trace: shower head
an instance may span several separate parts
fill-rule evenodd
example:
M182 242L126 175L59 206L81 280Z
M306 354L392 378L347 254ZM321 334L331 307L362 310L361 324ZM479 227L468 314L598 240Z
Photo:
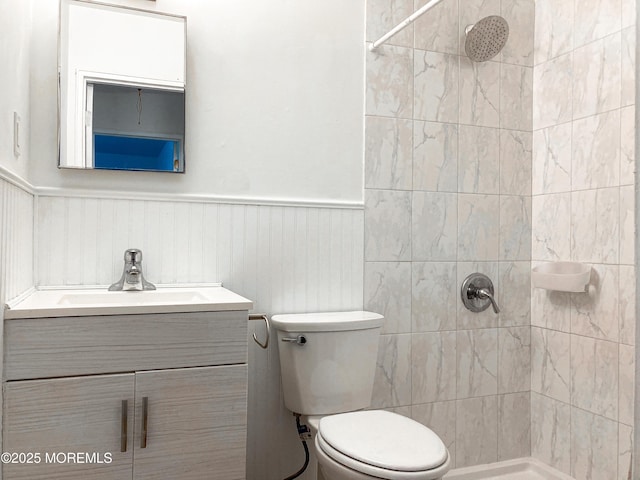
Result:
M489 16L480 20L473 25L467 26L466 30L465 51L467 55L472 61L479 62L487 61L496 56L502 49L506 43L509 35L509 27L507 21L503 18L499 16Z

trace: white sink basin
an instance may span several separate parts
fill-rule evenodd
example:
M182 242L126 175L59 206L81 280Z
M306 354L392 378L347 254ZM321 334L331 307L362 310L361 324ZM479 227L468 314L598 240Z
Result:
M170 304L201 303L206 302L207 298L201 292L194 290L167 290L129 291L105 292L78 292L62 294L57 302L59 305L74 306L117 305L133 305L160 304L165 305Z
M194 312L212 311L249 310L253 306L251 301L220 286L211 287L160 287L156 290L142 291L124 291L110 292L106 288L98 290L94 288L72 290L58 289L36 290L24 299L8 303L5 312L5 319L100 315Z

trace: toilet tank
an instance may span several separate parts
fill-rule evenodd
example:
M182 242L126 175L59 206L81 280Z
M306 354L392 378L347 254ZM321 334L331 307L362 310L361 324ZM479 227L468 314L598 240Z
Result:
M273 315L271 322L277 332L283 390L285 406L292 412L309 415L321 415L353 411L370 406L377 356L380 331L384 317L376 313L363 311L341 312Z

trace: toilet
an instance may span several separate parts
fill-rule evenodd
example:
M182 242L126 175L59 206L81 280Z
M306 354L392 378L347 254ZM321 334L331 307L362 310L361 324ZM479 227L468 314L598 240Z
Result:
M313 438L312 447L318 462L318 480L358 480L377 479L400 480L440 480L450 469L450 455L442 440L426 426L404 416L381 410L365 410L370 404L374 378L380 332L384 317L376 313L362 311L274 315L270 322L277 331L284 401L287 409L302 416L302 420L310 427Z

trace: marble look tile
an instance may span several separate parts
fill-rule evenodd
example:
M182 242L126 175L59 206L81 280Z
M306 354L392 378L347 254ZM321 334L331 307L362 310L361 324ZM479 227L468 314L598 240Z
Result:
M636 22L636 0L621 0L622 20L622 27L623 29L627 27L634 26Z
M531 390L563 402L570 402L570 335L562 332L533 327L531 333Z
M431 262L427 263L412 262L412 288L411 292L412 298L411 308L412 322L412 332L451 330L456 330L456 306L459 299L459 286L457 282L457 273L456 262Z
M447 0L435 6L426 14L415 21L415 48L437 52L452 54L457 55L459 46L458 25L458 2L455 0ZM414 7L416 11L427 3L427 0L415 0Z
M527 196L512 196L500 195L500 220L499 243L499 260L531 260L531 240L532 236L531 225L531 197Z
M381 409L383 410L398 414L404 416L408 418L411 418L411 405L406 405L408 406L393 407Z
M574 12L574 48L578 48L585 44L604 37L620 30L621 28L621 0L579 0L574 3L575 7Z
M635 104L636 98L635 94L636 62L636 27L631 27L622 30L621 35L621 106L627 106Z
M411 332L411 298L409 294L411 287L411 265L407 262L365 262L364 269L364 308L384 315L385 319L381 333L386 334Z
M490 61L481 63L473 62L465 56L460 58L460 123L472 125L498 128L500 124L499 112L500 98L500 63Z
M536 0L535 5L535 28L534 61L536 65L552 59L570 51L572 47L573 7L573 2L559 2L556 0Z
M578 120L573 122L572 173L572 185L574 190L615 186L619 185L620 157L620 109Z
M538 288L532 288L531 317L531 325L569 333L571 328L571 294L567 292L552 291ZM538 262L533 262L532 267L536 266Z
M365 261L386 261L411 260L411 193L368 189L365 193Z
M534 54L534 46L535 4L534 0L502 0L501 5L502 16L508 23L512 32L517 32L517 34L512 34L508 40L502 51L502 62L512 64L528 66L533 66Z
M500 308L499 323L500 327L521 326L530 325L531 321L531 267L530 262L501 262L499 265L499 282L500 288L497 294L498 304Z
M621 265L619 269L619 324L620 342L629 345L635 345L636 320L635 311L635 295L636 277L634 267L630 265Z
M571 195L567 194L552 194L532 197L532 224L536 227L532 234L532 259L546 261L564 261L570 257L570 215Z
M571 395L572 405L596 414L605 416L613 420L618 420L618 344L602 340L598 340L577 335L571 335Z
M618 405L619 411L619 422L632 426L634 421L634 384L635 362L635 347L621 344L619 346L619 401Z
M523 392L498 396L498 461L503 461L518 458L531 456L531 423L530 416L531 404L529 392Z
M620 208L619 187L593 190L578 191L571 194L572 209L571 222L572 231L571 238L571 259L580 262L618 263L619 255L619 244L620 220L619 216Z
M413 87L413 49L387 45L382 45L374 52L370 52L367 48L366 61L366 104L365 113L369 115L388 116L400 118L412 118L413 98L414 94Z
M633 186L625 186L619 188L620 200L620 217L619 221L620 227L620 233L619 246L620 250L619 263L630 265L634 263L635 255L634 232L635 234L635 195Z
M457 355L458 361L457 398L466 398L487 395L495 395L497 391L498 361L498 329L478 329L476 330L465 330L457 332Z
M411 405L411 335L380 335L378 354L371 406L375 408L384 408Z
M366 116L365 139L365 188L408 190L412 189L412 122L408 120L380 117Z
M500 152L499 129L460 125L459 136L458 186L458 191L468 193L499 193Z
M533 68L506 64L501 64L500 73L500 127L513 130L531 130L532 124Z
M412 243L413 261L456 261L457 235L457 218L458 202L456 194L419 192L415 191L413 195L412 222Z
M482 195L460 194L458 198L458 260L465 261L488 261L497 260L499 255L499 214L500 210L499 195Z
M497 395L457 400L456 443L456 468L493 462L497 461L497 426L498 422L497 405Z
M564 123L572 119L572 85L573 81L572 64L572 54L565 54L547 62L534 69L533 76L533 83L535 87L533 97L533 129L535 130Z
M566 123L533 132L532 188L532 194L567 192L571 190L571 163L572 147L571 143L572 129L572 123Z
M590 284L587 293L577 293L572 295L571 324L572 333L590 337L615 341L619 341L619 265L611 265L593 264Z
M531 332L530 327L509 327L509 328L498 328L498 344L499 348L498 359L498 393L511 393L529 391L531 387Z
M366 38L368 42L374 42L412 14L413 12L413 0L366 0ZM414 26L409 26L389 40L387 44L412 47L413 43L413 32Z
M459 56L419 50L415 50L414 57L414 87L415 91L414 106L414 119L443 122L457 123L459 118L458 82L459 78Z
M436 332L428 333L413 334L411 350L412 354L412 404L433 402L437 401L452 400L456 398L456 332Z
M457 192L458 160L458 125L430 122L415 121L413 133L413 190L435 191Z
M632 479L632 469L633 461L632 457L633 445L633 428L623 424L619 424L618 457L618 480L628 480Z
M620 164L620 185L634 185L635 161L635 106L629 106L621 109L620 113L621 117Z
M500 194L517 195L531 195L532 175L532 133L512 130L500 130Z
M570 458L571 410L569 405L539 394L532 392L531 397L532 401L531 408L531 440L532 456L565 473L570 475L571 456Z
M573 101L573 118L576 119L620 107L621 95L621 38L619 33L576 49L573 56L574 60L573 70L574 74Z
M438 402L426 404L412 405L411 410L411 418L426 426L435 432L440 438L448 449L452 461L452 465L455 465L455 459L456 419L456 401L447 401L445 402Z
M575 478L589 480L610 480L616 476L618 461L617 443L618 439L618 424L611 420L589 413L578 408L572 407L571 412L571 475Z
M498 317L490 307L482 312L474 313L465 308L458 294L457 307L457 328L460 330L487 328L498 327ZM459 289L468 275L478 272L486 275L492 280L496 293L501 291L499 270L497 262L457 262L457 284Z

